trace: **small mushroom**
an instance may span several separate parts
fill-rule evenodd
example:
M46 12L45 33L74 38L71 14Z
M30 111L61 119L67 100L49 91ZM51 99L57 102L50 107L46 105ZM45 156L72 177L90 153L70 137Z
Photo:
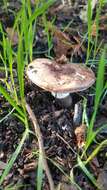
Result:
M30 80L35 84L43 89L48 91L52 93L52 95L61 101L65 107L69 107L72 103L72 99L70 93L79 92L77 91L82 91L90 87L95 81L95 76L92 70L89 68L83 65L79 64L68 64L70 63L64 64L58 64L58 62L57 61L44 58L40 58L36 59L28 65L27 71L27 75Z

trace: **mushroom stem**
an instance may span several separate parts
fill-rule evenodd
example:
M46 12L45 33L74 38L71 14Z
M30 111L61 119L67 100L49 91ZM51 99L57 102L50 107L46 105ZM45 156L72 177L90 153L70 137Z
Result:
M70 107L72 104L72 96L71 98L70 93L63 93L55 92L51 92L52 95L57 99L59 103L62 103L60 104L66 108Z
M60 101L61 105L65 107L66 108L70 107L72 104L72 98L69 94L67 97L60 99Z

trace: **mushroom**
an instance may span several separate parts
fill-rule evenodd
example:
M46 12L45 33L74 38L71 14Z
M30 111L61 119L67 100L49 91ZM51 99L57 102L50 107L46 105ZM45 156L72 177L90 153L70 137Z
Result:
M84 65L80 64L73 64L68 63L64 64L58 64L58 62L54 60L52 60L45 58L37 58L28 65L27 71L27 75L30 80L35 84L43 89L48 91L52 93L53 96L60 100L65 107L69 107L72 103L72 99L70 93L79 92L77 91L82 91L90 87L95 81L95 76L92 70Z

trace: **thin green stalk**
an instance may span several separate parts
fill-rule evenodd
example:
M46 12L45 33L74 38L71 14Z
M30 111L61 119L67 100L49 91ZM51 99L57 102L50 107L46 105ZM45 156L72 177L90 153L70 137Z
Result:
M99 0L98 6L99 5L97 9L96 18L95 17L96 30L95 43L94 53L93 60L95 59L97 47L98 38L99 26L99 22L101 11L103 4L103 0Z
M37 179L37 190L42 190L43 176L43 168L44 170L43 161L43 156L41 152L42 151L39 151L39 155L38 164Z
M29 18L29 23L32 23L37 17L41 15L48 10L49 7L53 5L56 1L57 0L48 0L47 2L42 4L40 7L36 8L30 19Z
M107 140L105 140L101 142L93 151L90 155L85 162L85 164L86 164L92 160L98 153L101 149L103 147L106 145L107 145ZM107 125L106 126L107 128Z
M3 88L1 84L0 86L0 93L2 93L5 98L16 110L22 117L26 117L25 116L22 110L17 104L14 100L7 92L4 88L4 86Z
M19 89L21 101L22 103L24 99L24 66L25 66L23 51L22 36L20 33L18 46L17 59L17 67L18 77L19 85Z
M87 65L90 54L90 50L91 38L92 24L92 3L91 5L92 0L88 0L88 8L87 13L88 27L88 43L87 54L86 63Z
M105 49L102 54L99 64L97 76L96 83L96 90L95 99L94 106L94 110L90 123L87 133L86 143L85 148L85 152L89 146L92 142L95 137L95 132L93 130L95 120L96 116L100 101L102 93L105 87L104 85L104 81L105 65L105 57L106 49Z
M17 93L14 81L13 70L13 53L12 49L11 44L8 39L6 44L8 45L6 45L7 57L9 64L10 77L11 81L11 85L13 92L13 96L15 100L17 103L18 105L18 100Z
M86 167L84 163L80 158L78 155L78 164L84 173L85 173L92 183L93 185L94 183L95 188L96 186L98 190L99 189L97 183L96 179L94 178L93 173L92 175Z
M6 39L5 34L3 30L3 28L1 22L0 23L0 31L2 34L2 43L1 44L3 48L3 56L0 52L0 57L2 60L5 68L6 78L8 78L8 73L7 66L7 62L6 49Z
M7 7L8 3L8 0L3 0L3 2L6 13L8 13L8 5Z
M28 130L25 130L25 131L21 140L15 151L12 156L7 165L1 177L0 178L0 184L1 186L4 180L8 174L14 163L17 157L21 150L25 140L26 140L26 139L28 135Z

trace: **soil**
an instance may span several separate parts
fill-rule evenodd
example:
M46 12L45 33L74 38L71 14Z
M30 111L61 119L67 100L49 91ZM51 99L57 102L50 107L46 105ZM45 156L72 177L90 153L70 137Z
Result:
M70 172L77 162L77 153L83 151L80 149L78 149L78 144L75 132L76 127L74 123L74 114L75 104L83 102L83 95L87 100L87 112L88 118L91 118L93 112L94 100L94 95L92 89L88 89L88 90L82 93L75 93L72 95L73 101L72 107L68 108L64 108L62 104L49 93L32 84L25 78L25 92L26 100L30 105L35 114L39 124L42 133L46 155L49 159L48 162L54 182L56 186L60 183L64 184L69 185L69 180L65 176L63 172L69 175ZM32 132L28 137L23 145L23 147L14 164L11 170L4 181L0 188L3 190L9 185L14 186L16 190L35 190L36 188L37 167L38 161L38 156L37 152L38 148L38 143L36 138ZM5 164L9 160L11 156L14 152L22 137L22 135L25 129L23 124L16 118L14 114L10 114L7 118L0 123L0 160ZM49 9L48 17L51 18L53 13L58 16L55 22L56 26L60 28L66 24L67 25L71 19L72 14L73 22L71 28L67 28L70 30L73 28L72 32L77 35L77 28L84 31L86 26L80 18L79 15L79 10L77 6L77 12L75 11L76 7L73 9L63 9L57 12L58 6L57 4ZM93 173L96 178L97 179L107 160L107 147L103 147L100 151L96 157L90 163L87 167L91 173ZM74 168L74 176L75 180L80 186L82 190L97 190L85 175L80 168ZM105 96L99 108L96 120L95 129L96 129L105 123L107 124L107 96ZM34 49L42 52L47 50L46 36L43 35L43 29L38 27L37 35L38 39ZM12 107L5 100L0 93L0 120L12 110ZM12 13L8 15L2 9L2 15L1 20L4 25L4 29L8 26L10 26L11 20L14 20ZM71 49L70 55L75 62L85 60L86 56L86 51L81 50L80 54L76 53L72 53L73 49ZM104 129L97 137L98 144L107 137L107 129ZM47 178L44 172L43 179L43 190L49 190L49 186ZM20 9L20 4L15 5L13 6L9 5L11 9ZM88 154L95 148L96 144L93 143L90 148ZM34 54L34 58L40 56L45 57L44 53L40 54ZM106 30L104 30L102 36L103 34L103 39L106 39ZM81 5L81 10L84 1L78 1ZM68 186L69 190L76 189L74 187ZM33 126L30 122L30 128L33 132ZM85 42L83 47L87 48L87 42ZM0 174L2 174L3 168L0 167ZM55 54L54 47L52 50L52 55ZM78 125L81 126L81 118ZM105 73L105 80L107 79L107 75ZM0 72L0 78L2 78L2 74ZM57 166L59 167L55 166L55 162ZM68 189L66 187L64 190Z

